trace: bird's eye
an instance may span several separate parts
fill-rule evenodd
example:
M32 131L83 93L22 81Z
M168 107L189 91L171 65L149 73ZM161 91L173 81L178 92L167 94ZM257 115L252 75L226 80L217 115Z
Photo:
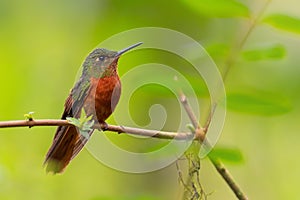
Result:
M100 56L99 59L100 61L104 61L105 57L104 56Z

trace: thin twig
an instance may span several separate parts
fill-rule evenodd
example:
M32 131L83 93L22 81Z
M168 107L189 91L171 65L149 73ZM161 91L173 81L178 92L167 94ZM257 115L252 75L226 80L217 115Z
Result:
M68 126L73 125L66 120L56 120L50 119L36 120L30 119L32 120L21 120L5 121L1 121L0 124L0 128L4 128L19 127L28 127L30 128L34 126Z
M191 157L187 157L189 162L189 175L186 183L184 195L184 199L195 199L197 200L202 199L203 195L205 200L206 199L206 195L200 183L199 171L200 169L200 160L198 157L198 153L200 149L199 146L196 151L197 152L194 151ZM179 94L180 101L184 108L195 130L194 133L195 134L195 138L201 143L206 146L203 142L205 139L206 132L204 130L201 126L196 117L185 95L181 90ZM198 189L199 187L200 193L199 194L197 187ZM196 179L196 186L194 181ZM193 192L189 192L191 191L191 187ZM195 163L194 161L193 159L195 159Z
M183 93L182 90L179 95L180 99L180 101L189 117L192 124L195 129L199 128L201 127L198 122L197 118L194 113L189 104L186 97Z
M230 68L235 64L236 60L247 41L251 34L254 30L256 26L260 19L261 18L271 2L271 0L267 0L256 16L253 16L250 22L250 26L248 28L247 32L243 36L236 46L236 50L235 48L228 57L228 58L225 62L223 77L223 82L225 82L227 78Z
M212 106L211 112L210 110L208 117L207 116L207 120L206 123L204 127L204 132L207 132L208 129L214 114L217 106L217 103L214 103Z
M223 163L219 160L213 159L210 157L209 157L212 162L214 166L217 170L222 176L223 178L229 186L239 200L248 200L247 196L242 192L240 188L234 180L233 176L230 173L226 168Z
M244 200L248 199L246 195L242 192L241 188L238 186L236 182L232 176L226 168L221 161L213 159L212 157L208 156L208 157L218 172L226 182L231 189L239 200ZM186 103L184 107L185 108L187 113L189 112L193 112L189 105L187 101L187 99L183 93L181 93L181 99L185 99ZM201 140L202 144L203 143L205 138L205 134L203 139L203 137L198 138ZM199 127L198 123L197 125L193 127ZM194 114L190 115L188 116L193 116ZM192 121L196 119L190 119ZM209 118L208 120L210 120ZM209 127L209 124L208 125Z
M153 137L163 139L189 140L193 139L194 135L190 133L178 132L171 132L154 130L150 130L130 127L111 125L104 126L99 124L95 124L93 128L101 130L110 131L119 133L123 133L137 135L142 136ZM19 127L31 127L29 128L36 126L74 126L71 124L66 120L61 120L45 119L43 120L22 120L8 121L4 121L0 122L0 128Z
M260 10L258 14L255 16L251 18L253 19L249 22L251 23L248 30L244 36L241 40L238 46L238 51L240 51L243 47L247 41L249 37L253 31L255 27L265 12L271 2L271 0L267 0L266 2Z
M186 97L182 91L180 91L179 95L180 101L184 108L188 116L189 117L192 124L195 129L194 135L195 133L195 138L196 140L200 140L202 142L204 141L206 132L206 128L203 128L198 121L197 118L189 104L189 103Z
M265 4L256 17L253 17L250 25L246 33L241 40L237 46L237 49L231 53L231 54L225 62L223 77L224 82L227 78L228 73L230 69L235 63L235 59L242 49L255 27L259 20L260 19L267 8L271 1L272 0L267 0ZM229 186L231 189L235 194L238 199L243 200L248 199L245 194L241 191L240 187L237 185L232 176L220 160L216 160L208 156L212 163L219 173ZM195 124L194 114L192 112L191 114L192 110L189 106L187 102L186 98L182 97L179 98L184 99L184 103L182 100L182 103L188 114L192 123L195 128L199 127L199 124ZM204 133L206 133L209 126L215 110L216 105L214 105L213 108L210 113L204 128ZM199 138L201 142L203 142L206 136L200 133L200 137Z
M241 40L239 44L235 53L230 56L229 57L226 63L225 69L225 73L223 75L223 81L225 81L227 77L230 68L234 65L235 61L233 58L236 58L244 46L249 37L253 31L258 22L267 8L271 1L272 0L267 0L266 2L255 18L254 16L249 27L246 33ZM216 160L210 157L209 158L212 162L214 166L229 186L234 192L238 199L243 200L249 199L243 194L243 193L238 185L237 185L232 176L220 160ZM211 117L207 120L211 120L213 113L210 114ZM209 126L209 123L206 125Z

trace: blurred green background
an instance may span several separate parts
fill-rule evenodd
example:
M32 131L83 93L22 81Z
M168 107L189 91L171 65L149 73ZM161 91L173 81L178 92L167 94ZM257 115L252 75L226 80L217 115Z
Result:
M102 41L114 34L136 27L153 26L170 28L191 36L205 46L223 73L227 58L246 33L251 24L249 18L259 13L266 1L201 0L197 1L144 1L98 0L74 1L0 0L0 121L23 119L24 112L35 111L34 118L59 118L63 109L64 101L74 83L77 72L86 55ZM244 156L243 164L225 163L250 199L299 199L298 187L300 178L298 156L299 150L299 133L300 67L299 47L300 43L299 2L295 0L280 1L274 0L268 6L258 22L242 48L242 52L234 57L235 63L230 69L226 82L226 88L228 95L228 110L224 129L218 145L238 148ZM46 174L42 166L45 155L51 143L55 131L55 127L36 127L31 129L23 128L0 129L0 199L85 199L94 200L107 199L181 199L182 188L178 182L178 177L175 164L161 170L144 174L131 174L119 172L103 165L97 161L85 150L69 165L64 174L52 176ZM201 171L201 182L206 192L212 192L208 199L235 199L233 194L208 161L203 159ZM133 105L129 108L138 124L145 125L149 120L148 116L144 117L152 103L160 103L172 110L172 104L164 103L171 99L169 95L156 96L155 89L150 91L147 97L137 94L132 98ZM120 61L120 74L123 74L136 64L145 62L151 56L160 58L161 62L171 65L178 63L168 55L146 50L142 52L127 53ZM113 135L112 138L130 149L141 146L138 139L131 139L122 135ZM167 141L151 140L149 149L164 145ZM199 94L200 99L207 101L208 96L204 86L200 84L203 89ZM272 16L273 13L279 13L293 17ZM166 123L166 129L172 130L173 123ZM205 111L209 105L203 104Z

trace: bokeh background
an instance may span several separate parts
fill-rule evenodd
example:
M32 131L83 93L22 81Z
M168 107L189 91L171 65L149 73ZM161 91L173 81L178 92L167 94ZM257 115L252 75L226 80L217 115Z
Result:
M195 1L144 1L98 0L74 1L0 0L0 121L24 119L23 114L34 111L34 118L59 118L63 109L64 100L73 85L81 63L87 54L102 41L114 34L133 28L151 26L170 28L188 35L201 43L210 53L222 72L226 62L251 25L249 18L258 14L266 2L261 0L251 1L242 0L238 1L207 0ZM226 80L226 88L228 95L228 107L225 127L218 143L221 146L237 148L243 154L243 162L226 162L228 168L250 199L299 199L298 187L300 178L298 157L299 149L299 115L300 59L298 49L300 45L299 1L295 0L273 0L267 7L261 17L263 19L273 13L285 14L294 18L268 18L257 22L239 53L235 55ZM181 199L182 187L178 182L178 173L174 164L158 171L144 174L133 174L118 172L98 162L85 149L74 159L63 175L47 175L42 165L46 153L52 141L55 127L36 127L31 129L23 128L0 129L0 199L87 199L91 200L110 199ZM166 106L166 110L172 115L177 104L167 90L154 86L154 88L142 88L133 95L130 110L137 124L144 125L149 122L148 109L155 102ZM235 197L207 159L201 161L201 182L210 199L233 199ZM120 76L137 64L148 62L153 58L171 66L185 63L164 52L147 50L129 53L120 60ZM138 138L130 138L125 135L108 134L116 143L133 151L138 148L142 151L157 149L168 141L149 140L145 142ZM208 102L209 98L203 81L199 79L199 85L193 84L199 93L199 99ZM164 126L169 130L173 129L176 117ZM203 104L203 110L207 112L209 104ZM184 161L181 161L183 172L185 168ZM120 158L120 165L125 161ZM128 108L117 107L120 110ZM113 118L108 120L113 124Z

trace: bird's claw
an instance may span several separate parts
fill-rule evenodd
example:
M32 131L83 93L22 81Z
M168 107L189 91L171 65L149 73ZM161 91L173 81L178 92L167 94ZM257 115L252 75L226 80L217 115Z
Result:
M101 130L104 131L108 130L108 124L106 122L102 122L100 124L101 126Z

